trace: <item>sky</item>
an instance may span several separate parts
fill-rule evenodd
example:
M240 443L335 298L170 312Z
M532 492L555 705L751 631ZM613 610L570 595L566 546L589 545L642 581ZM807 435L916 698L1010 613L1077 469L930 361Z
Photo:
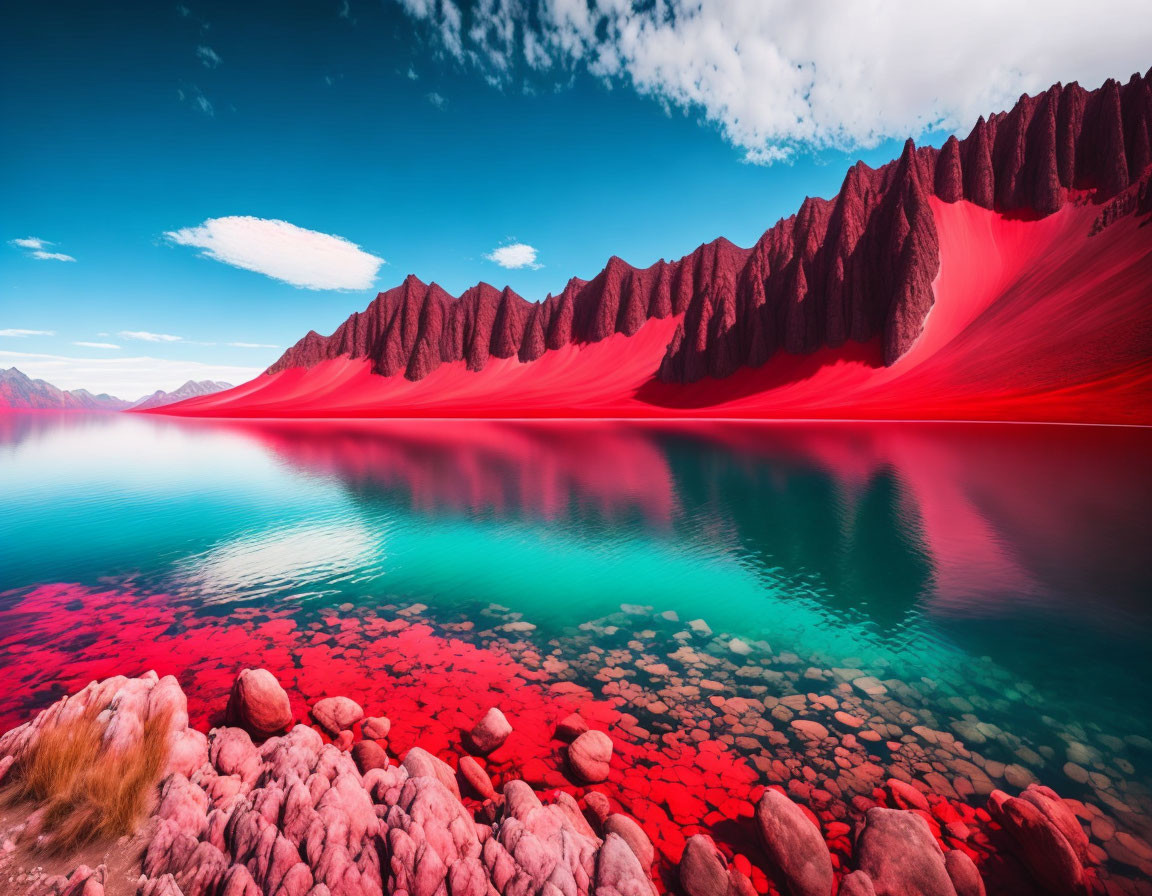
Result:
M13 366L57 385L135 397L194 378L240 382L258 374L310 328L325 334L410 272L455 294L482 280L539 301L574 276L591 278L613 254L639 266L676 258L721 235L747 247L809 195L832 196L856 159L878 166L898 154L905 137L938 145L950 132L967 133L979 114L1007 108L1020 93L1075 79L1089 87L1152 65L1152 19L1143 0L1100 0L1096 4L883 0L854 3L767 0L313 0L309 2L45 2L7 6L0 40L0 368Z

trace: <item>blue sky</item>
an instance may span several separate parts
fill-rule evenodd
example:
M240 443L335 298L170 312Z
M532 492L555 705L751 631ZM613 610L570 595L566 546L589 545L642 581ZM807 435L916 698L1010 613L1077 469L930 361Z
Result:
M977 81L954 84L973 59L923 52L900 65L923 65L934 77L908 90L909 73L864 57L840 72L836 33L808 49L803 22L762 16L773 4L716 0L716 20L681 18L661 32L642 16L582 19L598 0L553 0L545 14L513 0L483 0L460 8L450 0L318 0L308 3L39 3L9 8L0 42L0 196L0 367L15 366L69 388L83 386L131 397L197 376L241 380L263 368L310 328L325 332L410 272L456 293L482 279L539 300L574 276L591 277L613 253L641 266L680 255L721 234L745 246L809 194L831 196L853 160L879 164L897 154L904 135L937 142L980 101L1001 109L1019 89L1037 89L1058 78L1126 76L1152 42L1147 23L1115 28L1109 51L1053 61L1025 45L1039 63L990 74L982 61ZM1073 32L1047 35L1053 57ZM1120 16L1129 0L1104 0Z

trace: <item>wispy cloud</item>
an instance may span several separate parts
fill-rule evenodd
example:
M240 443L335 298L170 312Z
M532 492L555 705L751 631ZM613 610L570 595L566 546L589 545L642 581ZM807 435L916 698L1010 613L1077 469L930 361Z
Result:
M338 8L338 16L343 19L347 20L351 20L351 9L349 0L340 0Z
M81 347L93 348L100 349L117 350L121 348L119 345L105 342L76 341L72 344Z
M215 69L221 64L222 60L220 56L210 47L206 45L199 45L196 49L196 56L205 67L211 69Z
M0 337L7 337L22 338L34 336L54 336L56 331L29 329L7 328L9 329L0 329Z
M230 342L226 344L231 347L253 349L278 349L279 346L272 344L268 344L244 342Z
M43 379L62 389L85 388L95 393L104 392L128 399L135 399L159 389L171 391L188 381L209 379L237 383L245 382L260 374L263 370L257 367L222 365L158 358L148 356L79 358L61 355L0 350L0 367L15 366L31 377Z
M438 109L442 109L446 106L448 101L444 96L437 92L433 91L426 94L427 101Z
M56 244L37 237L27 237L9 240L9 245L15 248L24 250L25 256L38 260L51 260L67 262L75 262L76 258L63 253L50 250L47 248Z
M203 224L164 233L165 237L174 244L199 248L205 257L276 279L300 288L319 290L356 290L369 288L375 280L379 267L385 263L384 259L371 254L345 238L299 227L286 221L245 216L231 216L206 220Z
M520 243L513 243L495 249L484 256L488 260L493 262L504 268L511 269L521 269L525 268L538 269L543 266L536 262L538 251L528 244Z
M177 93L180 101L189 105L195 110L208 117L215 117L215 108L213 104L196 84L178 88Z
M123 338L127 339L157 343L171 343L184 341L182 337L174 335L161 333L155 333L147 331L120 331L118 335Z

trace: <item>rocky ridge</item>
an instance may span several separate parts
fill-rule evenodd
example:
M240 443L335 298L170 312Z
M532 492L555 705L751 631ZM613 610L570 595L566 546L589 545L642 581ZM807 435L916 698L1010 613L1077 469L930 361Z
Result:
M742 367L760 365L778 351L801 354L850 342L876 343L886 365L900 358L918 338L933 301L932 284L939 267L939 241L929 201L968 202L1009 215L1043 217L1090 194L1094 201L1115 200L1110 215L1139 213L1150 204L1147 173L1152 163L1152 71L1122 84L1111 79L1095 91L1059 83L1037 96L1023 96L1011 110L980 119L964 140L952 137L939 149L906 144L899 159L875 170L859 162L849 170L838 195L830 200L806 198L796 215L776 223L748 250L718 238L681 259L638 270L616 257L592 280L572 279L559 294L533 304L511 291L481 283L456 297L412 275L343 323L330 337L311 331L267 370L271 374L344 356L370 359L374 373L420 380L445 363L462 362L472 371L482 370L493 358L531 361L568 345L599 342L616 334L633 336L648 319L683 317L655 374L664 381L682 383L727 376Z

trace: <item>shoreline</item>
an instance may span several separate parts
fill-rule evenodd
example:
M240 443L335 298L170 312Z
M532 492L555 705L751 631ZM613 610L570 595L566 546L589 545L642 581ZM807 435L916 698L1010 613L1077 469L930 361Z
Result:
M830 692L813 701L802 692L773 697L768 686L780 673L756 663L757 645L739 644L724 661L698 649L710 637L687 623L678 659L689 678L621 649L587 653L591 671L603 685L597 698L572 680L576 669L537 648L527 623L493 609L479 647L463 646L478 636L467 623L436 624L416 605L397 609L390 621L358 619L351 605L331 612L325 625L340 656L372 645L389 657L379 671L340 675L322 653L296 674L304 677L328 669L310 692L356 699L370 715L395 716L383 747L394 761L414 748L457 764L468 752L465 736L490 701L505 713L515 732L508 742L478 761L499 792L515 779L542 793L566 793L585 810L590 792L602 792L616 812L634 818L654 848L657 884L662 892L686 892L676 872L693 835L712 836L725 860L752 881L752 893L770 893L772 872L754 822L757 805L769 789L812 812L838 876L856 867L859 823L871 807L886 807L923 814L934 841L945 850L970 853L993 892L1027 892L1003 883L1017 865L986 799L1001 788L1016 795L1037 781L1026 769L981 758L949 732L908 724L893 681L817 680L813 672L796 665L797 682ZM1086 831L1081 860L1099 880L1098 892L1147 892L1148 868L1140 837L1121 833L1118 823L1089 802L1061 800ZM586 717L591 727L609 732L614 748L609 780L590 788L574 780L555 726L574 711ZM218 729L234 672L194 673L197 727ZM274 660L291 630L285 621L267 620L265 655ZM293 696L293 721L307 722L312 707L296 693L304 678L283 681ZM355 722L348 737L315 734L323 745L335 743L346 749L366 740ZM466 801L462 803L489 824L499 823L498 806ZM751 680L765 681L760 697L726 696L725 692ZM589 645L606 638L607 622L585 628ZM640 685L636 674L665 682L664 692ZM426 677L434 663L444 667L443 679ZM792 690L787 673L770 690ZM426 713L423 727L414 731L409 724ZM363 689L373 679L376 697ZM739 759L749 751L761 761Z

